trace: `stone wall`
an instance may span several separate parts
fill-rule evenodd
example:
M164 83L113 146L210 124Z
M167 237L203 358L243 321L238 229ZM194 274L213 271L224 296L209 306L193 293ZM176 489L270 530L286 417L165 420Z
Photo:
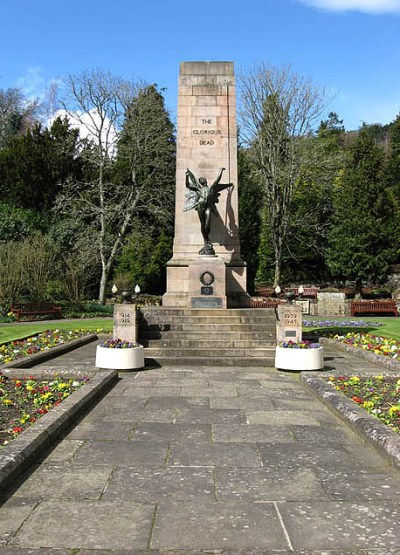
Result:
M344 316L348 314L347 304L345 298L345 294L336 292L318 292L318 316L329 315Z

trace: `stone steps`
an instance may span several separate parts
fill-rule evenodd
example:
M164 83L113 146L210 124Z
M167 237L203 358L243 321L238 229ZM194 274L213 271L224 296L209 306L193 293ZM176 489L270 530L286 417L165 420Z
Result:
M243 366L273 366L276 337L276 323L274 309L237 309L215 310L176 309L159 307L143 308L139 326L139 342L145 346L145 355L147 363L162 364L231 366L239 364Z

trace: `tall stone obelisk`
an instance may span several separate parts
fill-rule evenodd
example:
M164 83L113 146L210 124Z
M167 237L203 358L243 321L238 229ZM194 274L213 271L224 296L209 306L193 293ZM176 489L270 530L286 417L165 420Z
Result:
M184 212L186 188L185 182L187 168L197 176L206 178L209 184L213 184L221 169L225 167L222 183L232 183L233 187L222 191L217 205L218 215L212 215L210 237L218 262L223 261L223 276L227 307L246 306L249 297L246 292L246 263L240 258L238 205L236 99L234 68L232 62L183 62L180 67L178 97L175 232L173 255L167 266L167 291L163 298L163 306L172 307L189 307L188 298L190 294L190 267L194 264L201 268L207 269L207 263L212 261L211 257L199 256L199 252L203 245L203 240L197 210Z

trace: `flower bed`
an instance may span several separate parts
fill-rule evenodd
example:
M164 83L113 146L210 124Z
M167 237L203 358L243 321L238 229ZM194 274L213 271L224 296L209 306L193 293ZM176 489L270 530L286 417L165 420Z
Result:
M368 412L376 417L393 430L400 433L400 380L398 377L384 376L363 377L355 376L341 376L335 377L331 376L327 380L336 390L343 393Z
M26 339L18 340L0 345L0 364L5 364L19 358L37 353L65 343L69 341L91 333L91 330L80 330L66 331L55 329L57 330L49 330L30 337Z
M12 439L18 436L20 433L53 407L58 405L72 393L88 381L86 378L79 380L70 379L66 380L57 378L51 381L37 380L31 377L23 379L10 378L4 375L0 371L0 446L6 445Z
M336 335L332 338L342 343L374 354L379 355L396 360L400 355L400 342L394 340L389 338L376 336L368 334L363 334L349 333L345 335Z
M384 324L377 322L367 322L360 320L355 321L343 320L321 320L323 321L315 320L303 320L303 327L314 327L324 328L328 327L333 328L349 328L372 327L379 327Z
M289 341L280 343L279 346L283 348L298 349L316 349L321 347L322 346L318 343L304 340L299 342L291 341L292 340Z

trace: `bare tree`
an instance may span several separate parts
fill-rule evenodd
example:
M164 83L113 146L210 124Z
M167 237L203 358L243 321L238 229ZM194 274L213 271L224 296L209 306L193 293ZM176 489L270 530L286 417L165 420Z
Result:
M305 139L314 129L319 121L324 109L326 96L324 89L314 84L308 79L297 74L288 66L280 68L270 67L262 63L240 76L239 87L241 94L241 104L239 110L241 136L248 146L255 167L262 181L263 195L263 202L266 210L268 231L274 252L274 286L280 282L282 253L289 233L293 199L306 158Z
M6 90L0 90L0 148L3 148L11 137L24 134L28 129L33 127L38 121L38 117L40 106L37 100L30 101L25 98L21 90L16 88L10 88Z
M104 303L106 284L117 255L123 245L126 235L133 224L134 216L142 210L149 210L151 203L148 192L152 194L151 183L141 177L146 169L131 167L123 179L117 163L118 144L126 116L132 104L146 87L143 83L130 83L101 70L97 70L68 78L69 99L63 103L71 123L75 122L80 128L82 139L81 155L87 159L86 182L69 182L65 184L57 203L57 210L66 213L73 212L97 230L95 247L98 251L101 263L101 276L99 286L99 302ZM158 153L153 151L150 156L153 166ZM148 130L138 129L138 134L146 134Z

